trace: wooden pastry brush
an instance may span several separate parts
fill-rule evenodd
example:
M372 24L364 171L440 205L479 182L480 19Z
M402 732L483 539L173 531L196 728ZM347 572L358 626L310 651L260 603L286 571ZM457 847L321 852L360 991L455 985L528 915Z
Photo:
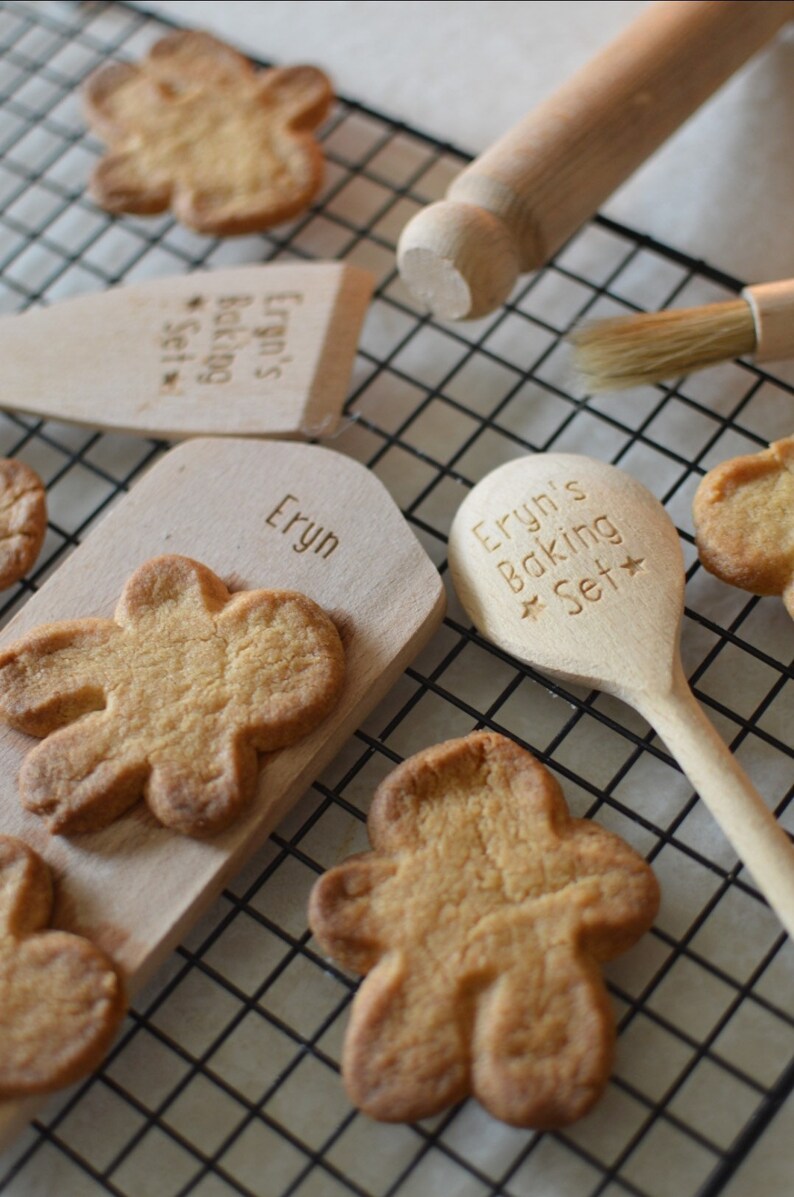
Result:
M693 308L646 313L591 322L574 331L569 338L574 346L577 370L590 392L597 392L628 388L686 374L741 355L752 355L757 362L794 357L794 279L746 287L735 300Z

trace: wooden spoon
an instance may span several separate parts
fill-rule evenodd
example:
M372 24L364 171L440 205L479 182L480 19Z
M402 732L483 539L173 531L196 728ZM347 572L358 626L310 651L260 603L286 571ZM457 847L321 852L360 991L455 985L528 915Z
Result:
M676 530L662 506L645 487L621 470L580 455L540 454L508 463L489 474L471 491L455 515L449 542L450 569L461 603L483 635L516 657L560 678L603 689L635 707L664 739L685 773L710 809L790 935L794 936L794 846L706 717L689 688L680 660L679 641L684 589L683 559Z
M294 263L249 266L163 278L64 301L0 320L0 357L4 363L0 406L42 417L88 424L101 429L176 439L202 435L237 435L283 437L328 435L334 431L346 394L361 325L374 283L370 273L338 262Z

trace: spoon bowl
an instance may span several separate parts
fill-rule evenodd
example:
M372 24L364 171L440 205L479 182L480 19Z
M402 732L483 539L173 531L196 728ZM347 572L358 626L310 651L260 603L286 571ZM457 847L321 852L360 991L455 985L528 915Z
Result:
M683 609L684 569L678 535L663 507L644 486L619 469L576 454L541 454L508 463L492 472L472 490L457 512L451 531L449 561L454 584L466 610L483 635L514 655L562 679L589 683L634 703L635 692L671 684Z

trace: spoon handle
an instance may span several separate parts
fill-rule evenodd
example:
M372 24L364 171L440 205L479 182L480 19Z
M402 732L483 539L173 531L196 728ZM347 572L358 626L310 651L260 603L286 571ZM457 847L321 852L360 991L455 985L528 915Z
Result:
M780 919L790 937L794 940L794 845L719 735L695 698L679 663L672 690L647 696L639 708L665 742L699 795L709 808L738 855L752 874L756 885Z

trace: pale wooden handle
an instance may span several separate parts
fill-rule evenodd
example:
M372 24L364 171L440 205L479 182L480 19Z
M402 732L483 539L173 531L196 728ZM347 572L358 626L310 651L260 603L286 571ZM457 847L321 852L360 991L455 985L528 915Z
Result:
M756 346L753 356L756 361L779 360L794 356L794 279L770 283L754 285L745 289L742 294L747 301L752 312L756 336Z
M539 267L656 148L793 15L794 3L775 0L677 0L652 5L610 45L461 173L452 183L446 199L416 215L403 232L397 257L405 281L442 317L451 319L483 315L505 299L520 272Z
M794 846L698 704L679 668L674 690L663 696L655 695L637 706L665 741L696 791L709 808L737 854L752 874L755 883L777 915L790 936L794 939Z

